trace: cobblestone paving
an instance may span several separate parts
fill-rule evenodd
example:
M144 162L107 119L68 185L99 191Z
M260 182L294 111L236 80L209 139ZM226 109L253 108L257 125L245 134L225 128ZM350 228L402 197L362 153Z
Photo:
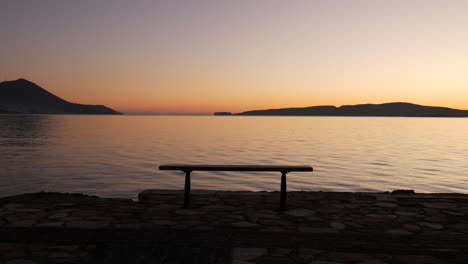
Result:
M234 263L238 264L257 263L314 263L318 264L351 263L371 264L390 263L468 263L468 195L458 194L415 194L410 192L376 193L292 192L288 194L288 211L279 211L279 192L192 191L192 205L187 209L182 209L183 195L182 191L150 190L140 193L138 202L127 199L107 199L79 194L39 193L0 198L0 264L27 263Z

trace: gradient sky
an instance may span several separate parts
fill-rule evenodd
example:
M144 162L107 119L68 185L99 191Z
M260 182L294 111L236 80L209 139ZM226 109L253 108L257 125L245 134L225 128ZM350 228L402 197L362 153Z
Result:
M402 101L428 105L468 109L468 1L440 0L303 0L241 0L183 1L131 0L0 0L0 81L26 78L68 101L89 104L102 104L123 112L148 111L159 112L204 113L219 111L236 112L257 109L319 105L335 105Z

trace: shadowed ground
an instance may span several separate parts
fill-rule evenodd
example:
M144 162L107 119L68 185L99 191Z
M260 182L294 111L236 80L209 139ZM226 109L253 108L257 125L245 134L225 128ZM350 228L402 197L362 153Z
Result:
M191 209L182 209L183 191L152 190L141 193L138 202L127 199L107 199L77 194L39 193L0 198L0 263L219 263L367 263L468 263L468 195L456 194L367 193L288 192L289 211L279 211L279 192L267 192L193 191Z

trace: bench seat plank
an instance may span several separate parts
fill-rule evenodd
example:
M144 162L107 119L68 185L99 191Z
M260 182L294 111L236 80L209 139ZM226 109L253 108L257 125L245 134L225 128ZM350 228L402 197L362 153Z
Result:
M310 166L290 166L268 165L199 165L195 164L191 165L181 164L172 164L168 165L161 165L158 170L170 170L193 171L276 171L281 172L304 171L313 171L313 168Z

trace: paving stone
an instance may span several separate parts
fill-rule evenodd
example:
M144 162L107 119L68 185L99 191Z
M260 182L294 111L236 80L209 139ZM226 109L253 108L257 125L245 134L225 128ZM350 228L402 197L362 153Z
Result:
M35 264L38 262L31 261L33 260L23 259L14 259L16 260L11 260L4 263L7 264Z
M35 225L36 223L36 221L32 220L20 220L22 221L17 221L10 223L5 226L10 227L23 227L21 228L31 227Z
M308 217L304 218L308 221L313 222L318 222L323 221L323 219L319 217L313 216Z
M258 264L291 264L292 259L286 256L263 256L255 260L255 263Z
M300 260L305 261L309 261L311 260L323 252L323 250L319 250L312 248L299 248L297 251L298 257Z
M267 249L265 248L233 248L231 252L232 258L234 260L242 260L246 261L253 260L259 257L267 254Z
M403 228L411 232L417 232L421 230L422 229L418 226L414 224L405 224L401 226L403 227Z
M454 208L455 206L455 204L453 203L420 203L424 206L429 208L438 209L447 209Z
M73 258L76 256L67 252L53 252L48 256L53 259L58 258Z
M336 229L341 230L346 228L346 225L342 223L338 222L331 222L330 225L331 227Z
M83 218L79 217L65 217L61 219L59 219L65 222L76 221L83 220Z
M462 217L466 215L465 214L460 212L450 211L444 211L444 213L452 216L458 216Z
M75 211L71 213L71 216L78 217L88 217L97 216L102 214L102 211L94 210L78 210L80 211Z
M425 230L421 232L421 235L439 236L455 236L463 234L460 232L448 230L437 230L431 229L429 230Z
M441 229L444 227L440 224L435 223L421 222L423 223L419 223L419 225L429 228L434 229Z
M430 215L434 215L439 213L439 209L429 208L428 209L427 207L423 209L425 213L425 214Z
M158 205L152 206L147 209L148 211L152 212L157 211L155 212L163 211L172 210L180 208L180 206L173 204L162 204Z
M20 209L14 209L15 212L22 213L33 213L39 212L43 211L39 209L26 208L22 208Z
M44 217L36 215L37 214L26 214L28 215L23 215L22 214L21 219L26 220L33 220L40 221L44 220Z
M328 258L333 261L342 262L353 262L369 260L371 258L370 255L361 253L340 252L339 252L331 252L328 254Z
M271 219L280 219L282 218L278 215L269 214L261 213L257 213L259 214L254 214L254 216L258 218Z
M347 212L346 210L330 208L331 207L326 207L328 208L324 208L316 209L315 211L321 214L326 214L330 215L337 214L345 214Z
M224 216L224 218L227 218L235 220L241 221L245 220L244 216L240 215L231 214L229 215Z
M284 227L274 226L271 227L263 228L258 231L263 232L284 232L288 231L288 229Z
M448 227L453 228L459 230L468 230L468 223L462 223L458 224L452 224L448 225Z
M241 260L234 260L233 259L232 264L255 264L254 262L250 262Z
M11 209L14 208L24 207L24 204L18 203L10 203L3 205L3 208Z
M376 196L376 200L382 202L396 202L397 200L396 198L389 195L384 195L386 196Z
M243 221L245 222L236 222L231 224L232 226L237 227L242 227L246 228L253 227L257 227L258 225L258 224L247 222Z
M200 225L201 226L196 226L191 230L200 232L202 231L205 232L210 232L215 230L216 229L212 226Z
M412 234L412 232L402 229L392 229L384 232L388 234L399 235L408 235Z
M1 257L5 259L22 259L26 257L26 253L24 249L22 248L17 247L5 253L2 253Z
M58 203L53 205L56 207L73 207L77 205L74 203Z
M75 251L79 249L79 246L49 246L48 249L53 251L56 250L61 251L65 251L70 252Z
M398 205L394 203L386 202L379 202L375 204L377 206L387 208L394 208L398 207Z
M285 256L292 253L293 251L293 249L291 248L271 248L269 254L272 256Z
M144 224L142 223L125 223L121 224L117 223L118 224L114 224L113 226L118 229L139 229L143 228Z
M344 264L341 262L328 261L324 261L316 260L318 261L313 261L307 263L309 264Z
M42 258L48 255L49 253L49 252L45 250L43 251L31 251L31 256L35 258L40 257Z
M171 228L169 229L178 230L186 230L190 227L186 225L177 224L177 225L168 226Z
M202 212L186 209L179 209L181 210L177 210L176 209L175 214L182 215L199 215L204 213Z
M151 220L151 223L158 225L176 225L177 223L173 221L165 220Z
M99 229L104 228L109 226L109 223L105 222L87 221L74 221L66 223L65 227L69 228L84 229Z
M349 221L347 221L343 223L348 227L357 228L360 229L358 228L363 228L365 227L361 224L355 222Z
M372 260L361 261L363 262L359 262L356 264L387 264L389 263L380 260L374 259L370 259Z
M52 211L52 213L69 213L74 211L77 209L68 208L70 209L61 209Z
M8 215L14 213L13 211L0 211L0 217Z
M399 223L413 223L417 221L416 218L407 216L401 216L396 219L396 221Z
M338 233L338 231L336 229L332 228L324 228L306 227L299 227L298 230L300 232L306 233L321 234L325 234Z
M50 214L49 219L55 219L67 217L69 215L66 213L55 213L51 215Z
M0 241L0 251L13 251L18 249L20 247L16 244L12 243L1 243Z
M17 217L11 216L6 216L8 217L4 217L4 221L5 220L8 222L14 222L22 220Z
M288 222L283 220L269 219L260 219L259 221L258 219L258 224L262 225L271 226L285 226L292 225Z
M235 207L227 205L208 205L201 208L200 209L200 210L213 211L222 211L220 212L232 211L236 209Z
M291 216L302 217L311 216L316 213L315 211L307 209L293 209L295 210L291 210L284 213Z
M386 214L368 214L365 216L376 218L381 218L391 220L397 218L397 216L396 215Z
M63 226L64 224L65 223L61 221L59 222L48 222L40 223L34 226L39 227L49 227L58 228Z
M370 217L366 217L358 220L360 220L360 222L365 223L384 223L389 221L383 218L376 218Z
M376 255L375 253L375 258L376 258L385 262L389 262L394 263L392 262L393 256L390 254L377 253Z
M404 216L417 216L420 214L414 213L416 212L400 211L397 211L393 212L397 215Z
M395 255L394 258L395 263L408 264L420 263L429 264L440 264L445 263L445 262L436 257L425 255Z

